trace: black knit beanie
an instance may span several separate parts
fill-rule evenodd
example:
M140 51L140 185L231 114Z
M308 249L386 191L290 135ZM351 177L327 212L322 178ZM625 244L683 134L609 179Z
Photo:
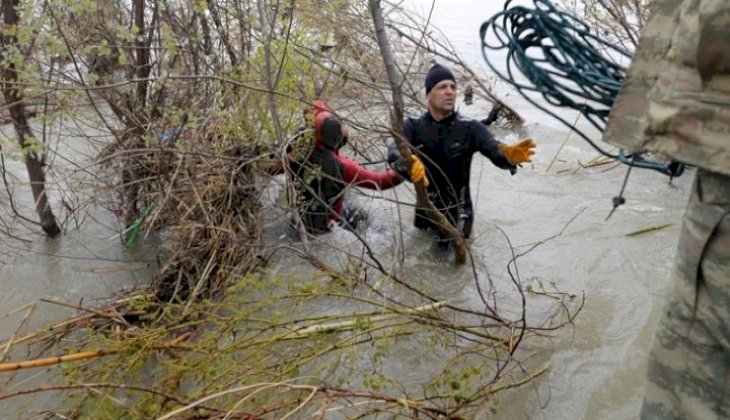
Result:
M434 64L429 70L426 76L425 83L426 93L428 94L435 85L444 80L449 80L456 81L454 76L452 72L446 67L439 64Z

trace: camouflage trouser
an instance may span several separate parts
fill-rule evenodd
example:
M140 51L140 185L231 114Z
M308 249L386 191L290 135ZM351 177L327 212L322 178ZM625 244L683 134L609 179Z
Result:
M684 219L673 275L673 284L649 358L646 389L641 415L642 419L707 419L730 418L730 176L698 170L689 204Z

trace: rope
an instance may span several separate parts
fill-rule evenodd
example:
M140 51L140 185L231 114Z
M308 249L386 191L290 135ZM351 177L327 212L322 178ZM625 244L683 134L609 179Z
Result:
M483 23L480 28L483 57L491 69L501 78L516 88L526 100L572 129L602 155L618 160L628 165L656 170L671 177L680 176L685 166L677 162L666 163L654 161L637 154L626 155L622 150L611 154L559 115L533 100L527 93L539 93L547 104L556 107L568 107L579 111L594 127L603 132L612 105L621 88L627 68L619 63L630 61L631 53L593 34L585 21L556 7L548 0L533 0L535 8L520 6L509 7L512 0L507 0L502 11ZM489 59L487 50L506 50L506 74L496 68ZM523 77L516 78L518 70Z

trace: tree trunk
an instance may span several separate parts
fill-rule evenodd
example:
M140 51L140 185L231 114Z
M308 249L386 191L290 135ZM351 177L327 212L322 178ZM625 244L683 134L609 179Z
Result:
M147 95L149 87L149 76L152 70L150 48L154 25L154 21L157 16L157 2L153 11L153 20L149 34L145 36L147 26L145 20L145 0L134 0L132 4L132 21L138 31L134 43L135 61L133 67L129 69L130 78L136 78L136 87L134 95L131 99L127 113L128 117L123 120L128 128L122 140L124 146L132 150L144 148L143 137L148 120L147 109ZM127 226L140 216L139 202L140 192L139 181L142 177L139 165L132 165L124 168L122 173L123 195L123 219Z
M368 0L375 27L378 42L388 76L392 91L394 110L391 114L391 121L392 131L399 151L410 173L411 153L403 138L403 115L404 103L401 90L402 81L395 64L395 60L388 41L380 0ZM430 219L436 221L445 235L454 241L455 261L458 265L466 262L466 244L462 234L442 213L438 211L428 197L425 186L419 184L414 184L416 195L416 206L425 210Z
M270 45L273 38L273 33L276 25L272 22L271 28L263 43L264 53L265 75L265 80L267 84L269 107L276 136L276 141L277 147L283 140L283 132L278 114L276 103L274 75L272 64L273 59ZM266 6L263 0L258 0L257 3L261 28L263 33L269 25L266 13Z
M43 157L44 151L34 151L29 148L29 143L33 136L27 118L23 100L23 96L18 79L17 70L12 60L8 60L1 70L2 76L2 90L16 133L19 145L25 155L25 161L35 202L37 212L40 218L41 227L48 236L56 238L61 232L47 199ZM19 0L2 0L3 22L6 29L18 25L19 19L17 12ZM17 46L17 37L13 35L2 35L1 41L2 47L1 53L5 53L7 46Z
M146 99L149 82L147 79L151 72L152 67L150 61L150 47L153 31L152 29L146 39L145 34L146 27L144 18L145 12L145 0L134 0L133 7L133 16L134 24L138 30L135 40L134 45L136 52L136 67L135 76L138 80L136 84L136 92L134 112L138 115L143 115L146 107ZM154 27L154 21L157 16L157 3L153 11L153 22L151 27Z
M231 62L231 68L236 68L238 64L238 59L235 50L229 40L228 35L228 31L223 26L215 1L207 0L208 10L220 37L220 39L224 46ZM204 15L201 19L205 19Z

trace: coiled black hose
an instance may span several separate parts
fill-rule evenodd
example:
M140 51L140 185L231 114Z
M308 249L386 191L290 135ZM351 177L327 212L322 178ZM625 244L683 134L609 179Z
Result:
M620 62L630 62L631 53L595 35L586 21L555 7L549 0L533 0L535 7L511 6L512 0L507 0L502 11L483 23L479 29L484 60L498 76L516 88L526 100L572 129L600 153L632 166L656 170L672 177L681 175L685 166L679 162L664 163L650 160L638 154L628 155L621 151L616 154L607 151L559 115L533 100L527 93L531 92L541 94L547 104L557 107L568 107L579 111L594 127L603 132L612 105L621 88L627 69ZM489 59L488 50L503 50L507 52L505 73L497 69ZM518 80L516 71L526 78L525 82Z

